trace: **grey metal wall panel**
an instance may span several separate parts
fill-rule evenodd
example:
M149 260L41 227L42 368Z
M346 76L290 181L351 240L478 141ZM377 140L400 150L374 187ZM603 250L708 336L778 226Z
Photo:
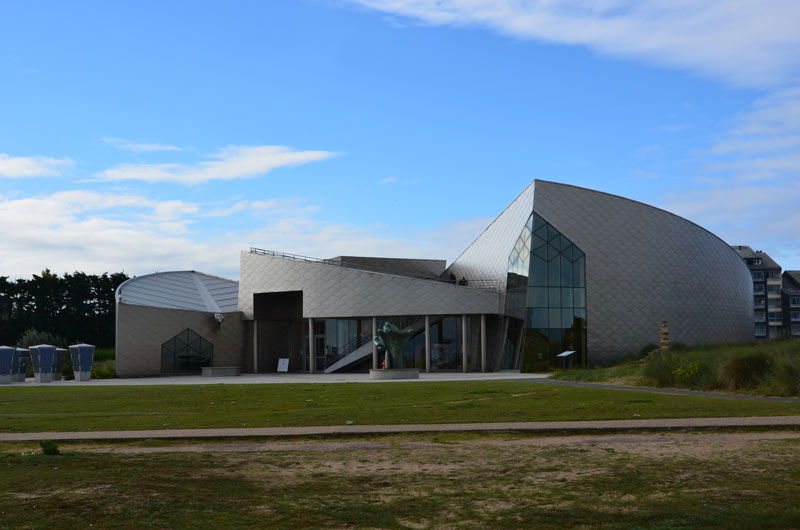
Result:
M567 185L537 180L533 209L586 253L588 351L591 362L605 361L634 352L647 343L657 343L659 322L668 321L672 341L688 344L749 341L753 338L752 295L752 280L746 265L727 244L716 236L691 222L660 209L620 197Z
M499 281L501 293L505 292L509 256L533 208L535 181L527 187L476 239L448 268L447 273L452 273L458 278L465 277L469 280L483 279Z
M303 317L314 317L318 318L437 314L466 314L497 313L499 309L498 292L454 285L444 282L417 279L312 262L299 261L279 257L241 252L241 274L239 294L239 308L247 319L253 318L253 293L303 290Z
M373 257L357 256L338 256L330 260L347 264L349 266L356 268L362 267L370 270L394 274L429 277L440 277L446 268L446 260L426 259L396 258Z
M208 312L180 310L126 304L117 302L116 355L116 370L119 377L158 376L161 370L161 345L189 327L214 345L213 360L213 366L242 366L245 339L244 328L240 312L224 313L225 320L220 327Z

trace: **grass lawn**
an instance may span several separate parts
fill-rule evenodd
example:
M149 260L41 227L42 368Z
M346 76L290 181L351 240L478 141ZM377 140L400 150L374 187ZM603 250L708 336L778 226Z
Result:
M570 420L736 416L800 415L800 403L779 403L595 389L573 388L507 381L457 382L240 385L61 387L0 387L0 432L19 432L282 426L372 424Z
M57 528L97 526L103 528L317 528L321 527L416 528L785 528L800 528L800 485L800 433L790 431L761 433L685 433L566 437L438 435L235 444L172 444L62 445L62 456L43 456L30 445L0 445L0 527Z

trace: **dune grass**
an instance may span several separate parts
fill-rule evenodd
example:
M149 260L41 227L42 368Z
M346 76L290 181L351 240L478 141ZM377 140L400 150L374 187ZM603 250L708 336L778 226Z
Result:
M800 404L752 401L544 385L516 381L456 381L450 382L231 385L25 387L21 386L0 388L0 432L21 432L294 426L316 425L534 421L782 415L800 415Z
M552 377L556 379L582 381L607 382L636 385L744 392L760 395L800 396L800 339L789 340L767 341L745 344L701 346L679 351L654 351L639 359L623 359L608 367L591 367L555 372Z

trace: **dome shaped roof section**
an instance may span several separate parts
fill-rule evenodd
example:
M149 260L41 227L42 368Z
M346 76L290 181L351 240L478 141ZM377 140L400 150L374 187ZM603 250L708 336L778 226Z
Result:
M133 305L174 309L222 313L234 312L238 310L238 282L194 271L172 271L145 275L129 279L118 287L116 293L117 302Z

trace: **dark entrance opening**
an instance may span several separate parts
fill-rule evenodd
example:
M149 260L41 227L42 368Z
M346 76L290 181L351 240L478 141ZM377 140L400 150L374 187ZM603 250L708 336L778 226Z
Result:
M281 291L283 292L260 293L254 294L254 323L256 338L255 342L254 371L261 373L277 371L278 359L283 358L289 358L289 371L299 371L304 369L304 352L305 348L303 342L302 291Z

